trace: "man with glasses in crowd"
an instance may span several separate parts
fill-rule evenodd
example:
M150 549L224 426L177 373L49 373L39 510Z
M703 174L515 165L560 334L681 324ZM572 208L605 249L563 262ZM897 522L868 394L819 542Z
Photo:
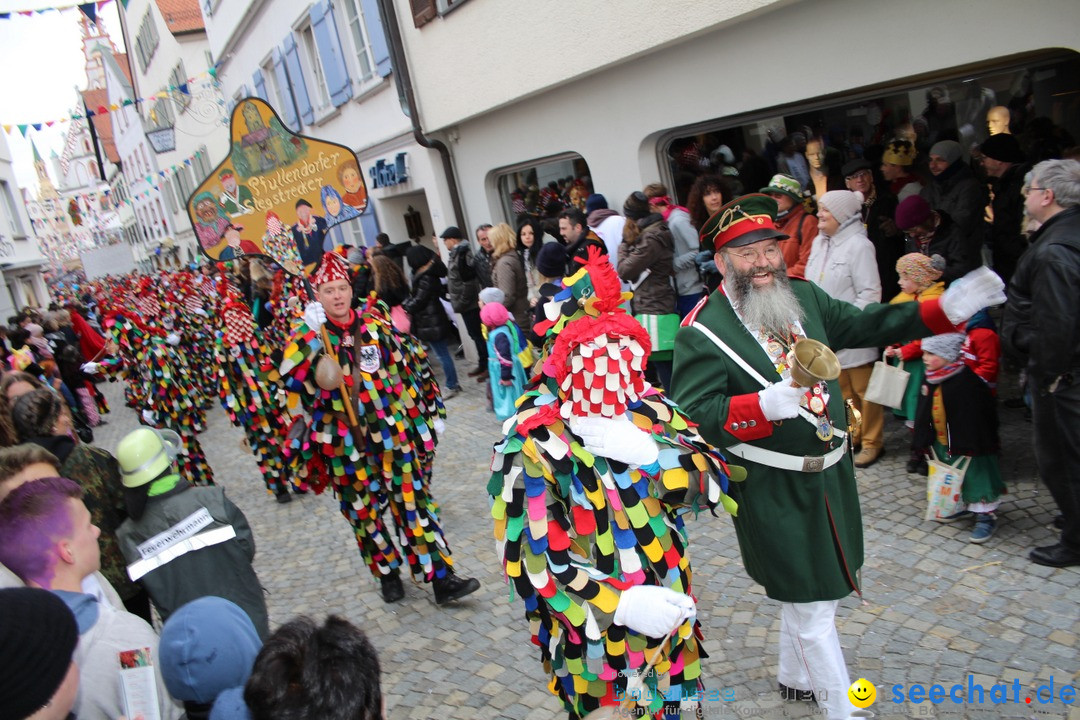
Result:
M1031 246L1020 259L1010 284L1009 299L1004 311L1001 336L1006 352L1026 362L1029 387L1031 391L1035 454L1040 476L1050 491L1062 514L1054 523L1062 532L1057 544L1034 548L1028 557L1035 563L1052 567L1080 566L1080 160L1051 160L1036 164L1023 191L1026 214L1040 225L1031 237Z
M982 307L1005 301L1000 279L986 268L975 272L939 298L922 303L872 304L863 309L832 298L811 282L788 278L778 240L786 237L775 227L776 201L756 193L728 202L701 229L702 249L715 249L715 263L723 271L724 282L685 318L675 344L672 396L699 426L702 437L747 469L748 479L729 488L740 507L734 522L745 569L770 597L782 603L778 680L785 699L817 700L831 720L849 717L854 710L847 696L850 680L834 625L838 600L860 590L858 573L863 561L862 521L846 427L842 393L835 379L800 388L791 382L789 352L798 339L813 338L833 349L878 346L952 330Z
M845 164L841 170L847 190L862 193L864 199L861 211L861 218L867 234L875 249L875 255L882 291L881 300L886 303L899 292L899 283L895 263L903 253L903 235L896 226L894 216L898 202L895 196L887 190L879 190L876 186L869 161L862 159L854 159Z

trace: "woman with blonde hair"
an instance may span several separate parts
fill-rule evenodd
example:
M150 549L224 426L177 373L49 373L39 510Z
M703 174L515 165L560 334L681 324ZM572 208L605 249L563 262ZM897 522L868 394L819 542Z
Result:
M503 292L505 297L504 305L511 314L519 327L527 327L529 322L528 290L524 267L520 255L516 252L517 240L514 230L507 223L499 223L488 230L488 237L493 247L492 284Z

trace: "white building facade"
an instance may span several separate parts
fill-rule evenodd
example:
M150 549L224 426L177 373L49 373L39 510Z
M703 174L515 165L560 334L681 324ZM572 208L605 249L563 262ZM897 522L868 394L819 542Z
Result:
M138 104L137 113L152 153L153 184L158 187L160 203L141 203L140 212L153 224L155 211L165 216L169 234L156 239L155 252L159 261L169 267L199 259L199 250L186 210L188 200L193 190L210 169L228 150L227 113L218 82L209 71L214 65L198 0L131 0L121 7L132 74L133 94L138 97L152 97L151 101ZM137 172L146 167L140 152L138 158L132 155L130 180L146 176Z
M904 122L915 121L921 144L954 134L967 146L986 137L985 110L996 104L1011 107L1018 132L1036 132L1041 117L1080 139L1080 119L1075 101L1080 4L1063 0L1029 4L992 0L977 5L911 0L881 4L846 0L734 0L711 3L671 0L660 4L621 0L599 3L552 0L544 3L486 2L479 0L385 0L395 8L422 132L449 145L468 222L514 220L524 196L568 175L592 185L617 211L630 192L662 180L683 204L695 175L718 168L715 155L726 145L739 164L746 152L767 160L770 129L778 138L807 126L857 155L889 139ZM750 172L743 190L757 191L762 173Z
M0 270L3 276L3 284L0 288L0 321L5 322L8 318L26 306L46 307L50 299L41 272L46 260L38 248L24 199L16 183L11 154L5 134L0 133Z

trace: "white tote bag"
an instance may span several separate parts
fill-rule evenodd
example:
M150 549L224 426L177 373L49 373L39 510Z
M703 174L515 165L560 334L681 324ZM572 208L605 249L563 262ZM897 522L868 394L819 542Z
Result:
M909 373L903 370L903 361L896 367L888 364L883 353L882 360L875 362L864 397L868 401L878 404L898 409L903 405L904 397L910 377Z
M928 459L927 494L927 509L924 517L925 521L933 520L940 521L960 511L965 506L961 492L965 473L970 462L970 457L963 457L954 466L939 460L936 456Z

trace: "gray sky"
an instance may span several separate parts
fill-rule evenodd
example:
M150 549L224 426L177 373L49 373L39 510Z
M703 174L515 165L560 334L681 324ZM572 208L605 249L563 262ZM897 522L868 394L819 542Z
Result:
M0 74L0 123L7 125L42 122L68 117L79 101L75 88L86 88L85 59L82 52L79 10L72 9L25 16L16 16L0 21ZM48 158L52 150L61 155L68 123L64 122L38 132L30 128L25 140L15 127L7 137L12 153L17 182L23 187L36 192L36 182L29 139L33 138L43 157ZM117 0L104 5L98 16L117 47L123 52L124 45L119 22ZM11 12L69 4L70 0L46 3L39 0L0 0L0 12Z

